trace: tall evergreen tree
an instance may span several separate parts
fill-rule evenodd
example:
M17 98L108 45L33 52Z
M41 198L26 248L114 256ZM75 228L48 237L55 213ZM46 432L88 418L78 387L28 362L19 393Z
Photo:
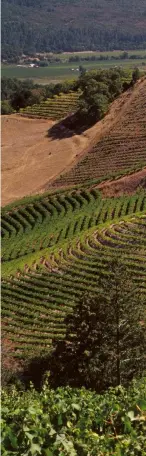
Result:
M55 343L53 355L51 358L51 380L53 384L58 385L84 386L101 391L110 386L115 386L121 384L127 384L133 377L138 375L143 372L145 360L145 327L143 319L144 317L144 303L142 298L142 294L138 291L137 287L128 270L116 260L110 262L107 278L101 275L97 283L97 290L93 296L85 295L75 309L74 314L68 316L66 320L67 331L65 340Z

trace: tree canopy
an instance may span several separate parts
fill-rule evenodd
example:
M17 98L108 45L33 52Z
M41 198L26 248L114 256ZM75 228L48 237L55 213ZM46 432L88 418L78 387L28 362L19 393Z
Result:
M90 2L83 0L48 0L37 0L2 0L2 58L7 59L15 59L19 55L23 53L27 54L38 52L78 51L91 50L107 50L120 49L124 50L141 48L145 49L146 41L146 25L145 2L142 0L137 1L133 0L131 5L131 0L122 1L118 0L90 0Z

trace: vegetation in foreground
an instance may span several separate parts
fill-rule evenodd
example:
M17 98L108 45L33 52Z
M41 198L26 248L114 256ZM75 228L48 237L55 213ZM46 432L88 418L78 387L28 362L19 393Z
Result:
M39 455L44 456L134 456L145 456L146 452L145 424L146 422L146 378L132 383L128 390L121 386L109 389L104 395L99 395L93 391L89 391L84 388L78 389L73 389L69 387L51 390L46 383L39 394L32 387L26 392L19 391L14 387L9 391L2 391L2 452L3 456L35 456Z

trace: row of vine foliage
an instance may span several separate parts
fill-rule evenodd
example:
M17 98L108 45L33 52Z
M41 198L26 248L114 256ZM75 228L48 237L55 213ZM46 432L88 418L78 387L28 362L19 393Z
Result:
M121 386L115 388L111 388L101 396L95 392L84 388L79 389L67 387L61 387L54 390L49 388L46 382L39 394L31 385L30 390L23 392L17 391L14 386L10 392L4 391L2 395L3 406L2 407L2 452L3 456L13 455L20 456L58 456L137 456L144 456L146 452L145 425L146 412L146 388L145 379L132 383L128 390Z

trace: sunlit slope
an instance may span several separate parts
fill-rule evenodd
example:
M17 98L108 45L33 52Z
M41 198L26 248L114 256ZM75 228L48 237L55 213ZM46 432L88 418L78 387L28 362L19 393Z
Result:
M64 337L65 331L64 318L68 311L72 311L83 293L87 290L93 293L98 293L97 280L100 271L105 275L109 274L109 262L117 252L133 275L137 288L146 294L146 193L142 192L134 196L102 200L96 190L57 195L52 198L43 198L39 201L16 208L3 214L2 221L3 250L2 255L2 329L4 337L14 342L15 354L21 357L37 351L42 351L51 346L52 340Z
M52 183L53 187L65 186L78 184L100 178L103 176L129 168L136 168L141 164L146 165L146 78L145 80L138 82L134 88L128 92L128 96L119 98L120 107L119 112L115 110L115 119L114 123L109 123L109 127L104 136L90 149L83 156L70 170L62 175ZM121 99L123 99L123 105L121 105Z

